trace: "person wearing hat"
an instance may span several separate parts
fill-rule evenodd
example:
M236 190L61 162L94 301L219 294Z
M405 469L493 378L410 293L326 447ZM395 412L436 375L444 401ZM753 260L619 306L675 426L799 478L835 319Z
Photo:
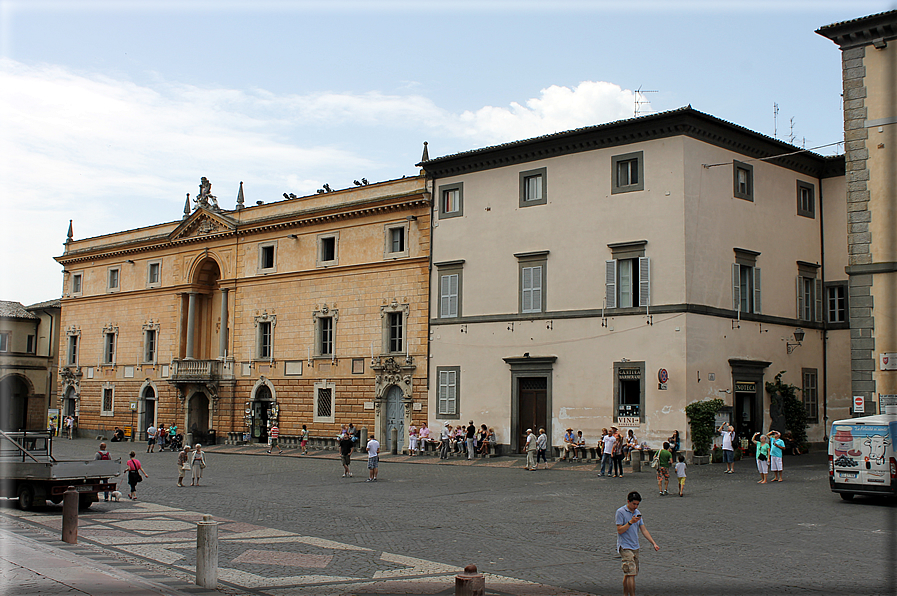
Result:
M475 447L475 440L476 428L474 424L473 420L470 420L467 428L466 429L466 444L467 448L468 460L474 459L476 450Z
M527 435L526 442L526 454L527 458L526 463L526 469L532 471L536 471L536 454L538 447L537 438L531 428L526 430Z
M770 454L769 459L770 467L770 471L773 472L774 477L770 482L782 482L783 464L782 460L785 444L781 437L781 433L775 430L771 430L767 435L770 439Z
M574 433L572 428L567 428L564 437L564 455L561 460L567 460L568 454L572 454L571 458L574 462L576 459L576 436Z
M448 455L450 443L451 425L446 421L440 434L440 459L448 459Z

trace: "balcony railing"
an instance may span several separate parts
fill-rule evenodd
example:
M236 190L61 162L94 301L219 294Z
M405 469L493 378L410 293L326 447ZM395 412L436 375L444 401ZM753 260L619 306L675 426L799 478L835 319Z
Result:
M221 361L217 360L204 360L189 359L185 360L172 360L171 380L176 381L204 381L219 380L221 377Z

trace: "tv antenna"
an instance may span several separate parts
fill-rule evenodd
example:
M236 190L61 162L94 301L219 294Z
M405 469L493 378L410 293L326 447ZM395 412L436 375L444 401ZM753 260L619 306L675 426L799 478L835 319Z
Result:
M774 138L777 138L777 118L779 111L779 107L777 103L774 103Z
M637 117L641 115L643 111L641 107L643 105L650 105L650 103L644 95L647 93L657 93L660 91L654 90L642 90L641 85L634 93L634 117ZM649 112L653 112L655 110L648 110Z

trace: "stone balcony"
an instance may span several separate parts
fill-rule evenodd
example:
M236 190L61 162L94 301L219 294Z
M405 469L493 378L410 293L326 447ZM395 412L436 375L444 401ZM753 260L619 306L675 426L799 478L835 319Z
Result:
M219 359L208 360L190 359L172 360L169 382L178 383L206 383L233 379L234 375L233 360L223 361Z

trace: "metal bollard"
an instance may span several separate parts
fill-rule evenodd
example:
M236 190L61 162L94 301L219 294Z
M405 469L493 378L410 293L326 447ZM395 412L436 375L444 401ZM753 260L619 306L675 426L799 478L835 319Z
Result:
M218 523L212 520L212 516L204 513L202 521L197 523L196 580L196 584L202 587L213 589L217 589L218 557Z
M483 574L477 573L477 566L472 564L465 567L463 573L456 575L454 596L485 596L485 579Z
M394 427L390 429L391 449L391 453L394 455L398 453L398 429Z
M62 541L71 544L77 544L78 534L78 521L79 493L75 490L74 486L69 486L64 493L63 502Z

